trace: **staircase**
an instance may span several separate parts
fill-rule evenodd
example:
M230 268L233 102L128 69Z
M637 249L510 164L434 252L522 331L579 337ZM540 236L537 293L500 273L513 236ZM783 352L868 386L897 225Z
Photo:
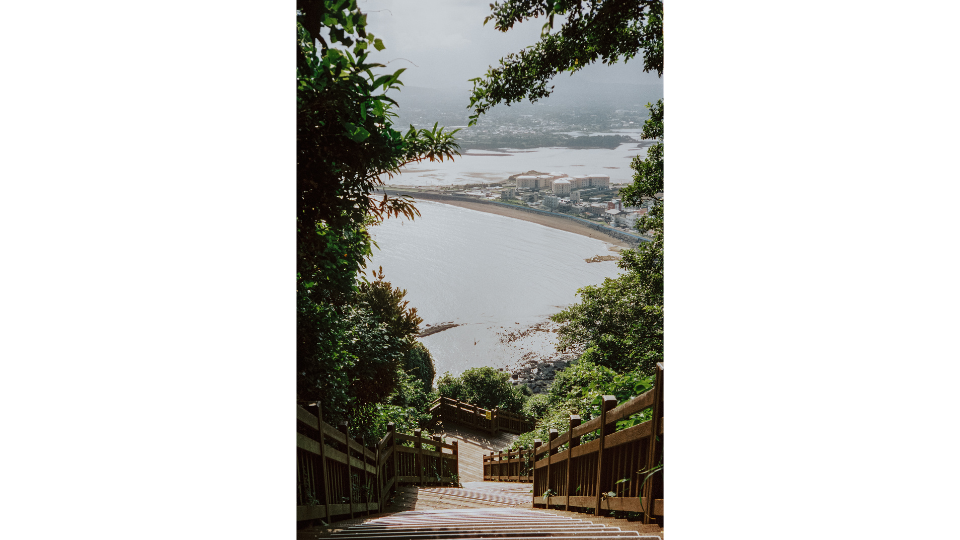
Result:
M514 540L544 538L593 539L618 538L622 537L660 539L659 535L641 536L637 531L623 531L619 528L607 526L580 519L559 516L545 511L498 508L418 511L401 512L348 527L332 534L331 538L356 540L393 539L399 540L486 539Z

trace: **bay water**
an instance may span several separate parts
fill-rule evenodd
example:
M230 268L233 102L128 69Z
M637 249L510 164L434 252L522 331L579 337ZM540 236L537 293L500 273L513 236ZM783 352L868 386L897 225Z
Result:
M460 325L419 339L433 354L438 376L446 371L457 374L470 367L482 366L505 367L532 351L548 355L554 350L555 334L541 334L541 339L505 343L504 334L532 327L577 301L576 290L586 285L596 285L621 273L614 261L587 263L584 259L612 253L610 243L520 220L420 199L415 203L422 215L414 220L390 219L370 229L377 244L367 274L382 266L386 281L407 291L406 298L424 320L423 328L428 324L452 323Z
M398 186L445 186L472 183L491 183L505 181L508 176L534 170L545 173L562 172L570 176L598 174L608 175L612 184L631 183L633 172L630 166L632 159L638 155L646 157L648 149L633 142L611 149L536 148L525 150L467 150L453 161L434 162L426 161L409 165L398 175L384 180L386 184ZM617 134L632 135L639 137L638 130L619 130Z

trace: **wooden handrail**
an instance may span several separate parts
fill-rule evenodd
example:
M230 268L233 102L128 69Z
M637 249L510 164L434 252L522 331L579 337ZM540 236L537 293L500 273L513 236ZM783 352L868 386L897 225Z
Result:
M520 415L507 411L487 409L446 397L441 397L431 403L430 411L435 420L458 423L488 431L492 434L503 431L519 434L533 429L535 423Z
M533 449L525 450L534 456L531 471L533 486L533 502L535 507L553 506L568 510L589 511L597 515L610 511L643 512L643 523L655 523L663 513L663 399L664 377L663 363L657 363L655 388L616 407L614 396L605 396L600 416L582 424L578 416L571 416L568 430L562 434L552 433L546 444L536 439ZM617 431L616 423L649 407L653 410L651 420ZM488 467L492 470L497 466L497 456L483 456L485 481ZM580 445L580 437L599 430L598 439ZM505 463L512 462L509 451ZM563 445L569 446L560 452Z
M297 485L298 491L297 518L298 522L322 519L328 522L339 519L381 511L390 495L402 482L421 485L454 483L458 474L458 446L456 441L452 444L440 440L439 436L422 436L419 428L414 436L397 433L393 423L388 424L388 431L385 437L368 447L351 437L347 425L343 424L337 429L324 422L319 406L316 415L298 405L297 410ZM406 441L414 442L414 449L398 444Z

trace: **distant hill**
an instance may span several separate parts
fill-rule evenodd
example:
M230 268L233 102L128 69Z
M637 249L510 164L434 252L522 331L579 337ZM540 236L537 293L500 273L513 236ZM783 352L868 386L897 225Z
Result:
M539 116L548 112L553 113L564 110L611 115L616 111L625 109L642 111L646 103L655 101L663 97L663 84L647 85L616 83L606 83L592 84L585 81L575 84L557 84L557 89L550 97L532 104L528 102L516 103L508 107L503 105L495 107L482 117L481 122L490 124L509 123L524 115ZM390 94L399 104L399 124L404 127L412 123L422 127L438 122L446 126L465 126L472 111L468 109L470 89L437 89L418 87L403 87L400 92Z

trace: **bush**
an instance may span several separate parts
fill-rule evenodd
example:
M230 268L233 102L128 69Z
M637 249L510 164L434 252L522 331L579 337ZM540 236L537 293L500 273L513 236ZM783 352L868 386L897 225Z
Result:
M526 397L522 389L511 384L509 375L504 372L500 372L490 367L468 368L458 378L447 372L437 381L437 390L439 395L479 406L488 409L499 409L521 414Z
M410 350L405 353L404 360L404 365L405 371L422 382L424 390L433 388L433 380L435 376L435 365L431 354L427 348L421 343L416 340Z
M400 433L411 434L418 428L429 430L433 427L433 421L428 409L428 404L435 398L435 394L425 391L421 380L399 369L398 377L399 381L397 389L386 398L383 403L368 404L356 411L352 416L350 429L353 436L361 436L368 444L372 441L381 441L387 432L387 425L392 421L395 425L395 430Z
M523 414L530 419L538 420L546 414L549 408L548 397L546 394L538 394L528 398L523 408Z
M553 383L548 390L548 402L552 407L574 400L578 402L578 411L585 405L584 401L592 400L590 387L604 387L614 381L616 374L613 370L597 364L592 361L591 349L587 349L575 364L558 372Z
M550 429L557 429L560 434L569 429L569 415L579 414L584 423L600 414L601 395L614 395L620 403L654 388L654 376L644 376L640 371L619 374L608 368L594 363L594 351L588 349L575 364L557 373L556 378L546 394L535 396L528 401L524 410L533 413L539 412L534 430L523 435L513 443L512 448L531 447L535 438L547 442ZM650 408L617 422L618 429L632 426L650 418ZM584 443L596 438L596 434L585 434L580 441Z

